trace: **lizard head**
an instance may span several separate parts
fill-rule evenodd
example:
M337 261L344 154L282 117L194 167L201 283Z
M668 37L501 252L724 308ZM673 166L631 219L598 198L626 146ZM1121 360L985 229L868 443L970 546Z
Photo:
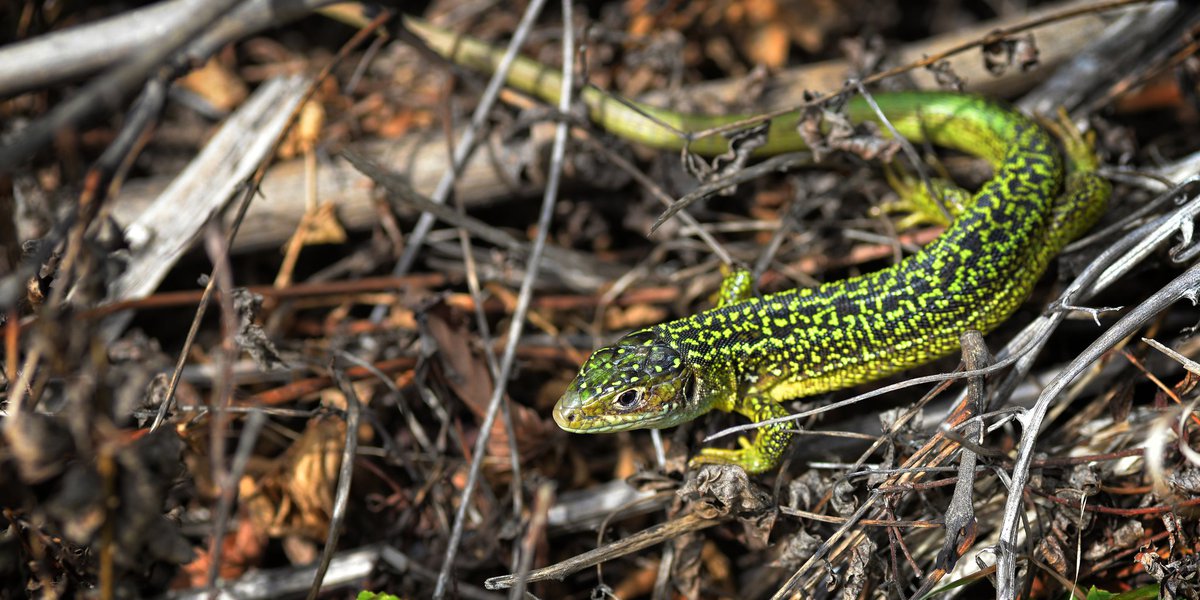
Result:
M658 340L651 330L641 330L625 336L613 345L598 350L591 355L554 408L553 415L556 422L564 430L577 433L599 433L633 429L670 427L690 420L702 412L696 376L676 349Z

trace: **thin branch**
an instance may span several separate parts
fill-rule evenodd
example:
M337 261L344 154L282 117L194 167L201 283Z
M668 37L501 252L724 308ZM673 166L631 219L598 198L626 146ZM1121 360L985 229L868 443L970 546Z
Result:
M463 214L443 204L439 204L413 190L400 176L352 150L345 150L340 154L356 169L389 192L387 200L410 206L422 211L424 215L464 229L476 237L510 251L526 256L532 256L534 247L503 230L471 216ZM545 247L543 251L548 268L552 273L571 282L581 288L594 290L604 285L606 279L599 273L600 267L597 262L582 253L560 247Z
M921 180L929 197L937 206L944 219L949 223L954 220L940 194L938 194L926 169L911 141L899 132L860 79L854 79L852 84L869 105L879 121L888 129L893 139L897 142Z
M170 409L185 364L214 290L215 273L209 280L199 301L194 318L178 358L164 399L151 429L152 432L160 426ZM360 44L391 17L391 13L385 10L369 24L358 32L340 48L338 52L312 81L306 91L293 108L285 122L294 124L305 104L313 97L319 86L331 73L333 68L348 56L351 50ZM269 158L263 161L244 188L237 212L228 233L226 247L232 247L232 242L236 237L247 211L261 184L270 163L269 157L275 157L291 126L282 129L272 144L271 151L264 155Z
M549 175L538 221L534 245L519 293L516 307L509 327L507 340L498 378L476 441L467 481L462 494L433 597L437 600L445 597L474 491L478 483L494 422L504 398L533 290L551 224L562 176L562 169L569 129L566 123L561 122L556 125L549 170ZM566 26L563 35L563 74L559 110L565 112L569 109L572 96L575 44L573 27ZM564 21L571 24L570 3L564 3ZM537 10L531 5L529 12Z
M690 513L673 520L657 524L608 544L580 554L550 566L534 570L527 577L528 583L552 579L561 580L571 574L617 557L624 556L677 537L706 529L725 522L729 518L707 518L697 513ZM490 590L509 588L517 582L517 576L512 574L489 578L485 582L485 587Z
M499 360L493 347L495 340L484 309L484 301L479 277L478 268L469 233L465 228L460 226L456 230L466 276L468 291L473 303L473 314L482 344L488 371L493 383L499 379ZM505 402L502 406L501 416L507 436L512 474L512 483L510 487L514 520L519 521L523 510L523 485L520 456L517 437L509 403ZM454 156L453 136L450 130L452 120L447 109L443 123L448 150L447 155ZM467 213L465 203L461 195L455 194L454 199L456 212L465 217ZM513 560L517 559L515 548Z
M525 590L536 549L537 543L545 533L549 509L553 506L555 497L555 484L546 481L539 486L535 495L531 518L521 544L520 560L516 570L516 581L509 594L511 600L519 599L525 597Z
M148 74L165 63L169 57L194 39L214 22L234 7L240 0L192 0L188 6L189 17L160 39L158 45L140 48L134 59L98 76L70 99L57 106L46 115L19 132L10 143L0 147L0 173L10 172L52 140L54 136L65 130L78 127L101 112L115 110L128 93L147 78Z
M221 237L218 224L209 224L205 232L204 244L213 266L213 280L210 284L222 291L220 303L221 351L216 353L216 375L208 403L213 416L209 425L210 476L221 491L221 495L236 495L237 482L225 465L226 447L226 433L229 423L229 414L224 410L230 403L233 389L232 368L239 351L235 338L237 333L238 319L232 298L233 280L228 259L228 246ZM218 525L223 526L225 522L214 522L211 552L219 558L218 548L224 536L224 531L215 529ZM213 560L208 575L211 588L219 571L219 563Z
M220 567L224 536L232 510L233 504L237 497L239 488L238 484L252 454L262 427L266 421L266 412L254 408L245 422L228 476L228 481L222 487L215 513L213 531L209 554L209 570L207 576L207 589L215 591Z
M66 82L129 60L132 56L163 43L164 38L177 28L177 24L197 18L191 7L193 0L166 0L158 3L93 22L53 32L0 48L0 97L8 97L23 92ZM200 35L186 48L187 62L199 62L230 42L270 27L277 27L309 14L318 8L341 0L246 0L216 21L213 27Z
M444 204L463 167L475 150L478 133L483 128L520 48L545 4L545 0L532 0L513 35L497 68L484 91L473 114L469 125L463 132L455 147L450 167L439 182L430 199L436 204ZM408 239L404 251L393 269L392 274L399 277L410 270L434 222L434 215L423 214ZM387 308L381 305L376 307L371 316L373 322L381 322Z
M331 368L332 375L346 401L346 414L345 419L346 433L334 502L325 544L317 570L307 597L308 600L315 600L320 592L322 583L334 553L340 533L341 525L345 518L357 449L361 405L353 386L349 381L343 368L335 363Z
M945 539L932 570L916 591L908 596L912 600L922 598L948 573L953 569L961 555L969 549L976 539L977 524L973 504L973 495L978 456L970 447L963 444L952 498L943 518ZM968 379L967 421L963 425L962 436L976 446L982 444L984 432L983 424L977 419L971 419L970 415L980 415L986 405L984 377L976 376ZM982 333L971 329L961 336L964 363L967 369L972 370L985 366L991 361ZM893 576L899 578L899 572Z
M659 216L651 227L650 231L654 232L663 224L680 211L694 203L735 185L761 177L770 172L781 172L812 163L812 153L805 151L777 155L762 161L752 166L744 168L718 180L701 185L692 191L675 201Z
M997 599L1012 600L1016 597L1016 540L1024 495L1022 493L1029 478L1029 469L1043 419L1052 404L1066 387L1117 343L1135 332L1169 306L1182 298L1189 298L1195 305L1200 287L1200 264L1193 266L1136 307L1111 327L1086 349L1052 380L1039 397L1037 403L1024 415L1021 440L1015 465L1010 476L1011 482L998 544L997 581Z

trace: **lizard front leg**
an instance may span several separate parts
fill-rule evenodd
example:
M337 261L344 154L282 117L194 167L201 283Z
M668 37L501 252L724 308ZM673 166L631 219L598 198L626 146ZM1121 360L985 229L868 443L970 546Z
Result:
M753 443L744 437L739 437L740 449L703 448L698 455L692 458L689 464L693 467L705 464L734 464L742 466L747 472L753 474L766 472L776 467L789 447L793 434L790 429L790 423L776 423L757 428ZM764 395L744 399L734 410L757 423L790 415L783 406Z

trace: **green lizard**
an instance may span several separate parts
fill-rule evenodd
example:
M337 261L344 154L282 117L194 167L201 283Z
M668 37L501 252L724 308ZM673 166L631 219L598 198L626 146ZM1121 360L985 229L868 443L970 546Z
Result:
M1053 257L1069 242L1091 227L1104 211L1111 189L1095 172L1099 162L1091 146L1069 123L1052 127L1064 148L1060 151L1046 128L1000 104L974 96L937 92L901 92L874 96L889 123L904 137L970 153L991 163L994 175L973 195L940 180L935 188L962 201L947 203L954 219L944 232L919 252L884 270L819 285L754 298L750 278L740 270L723 283L716 308L629 334L591 355L554 409L553 418L567 432L592 433L676 426L715 409L743 414L756 423L788 415L785 401L870 382L957 351L959 335L969 328L988 332L1006 319L1025 300ZM680 149L686 140L653 118L683 132L698 131L747 118L686 115L638 104L636 110L588 86L579 94L592 119L614 134L654 147ZM737 464L754 473L768 471L780 462L793 436L784 423L760 426L752 443L742 437L739 449L703 448L691 463ZM499 63L500 50L410 19L408 25L450 61L489 72ZM561 74L529 59L519 57L506 79L509 85L553 103L558 99ZM799 112L772 119L761 155L806 148L796 129ZM712 156L727 151L727 139L711 136L685 142L689 151ZM938 220L924 187L908 182L899 191L916 207ZM844 112L854 122L879 120L862 98L848 101Z

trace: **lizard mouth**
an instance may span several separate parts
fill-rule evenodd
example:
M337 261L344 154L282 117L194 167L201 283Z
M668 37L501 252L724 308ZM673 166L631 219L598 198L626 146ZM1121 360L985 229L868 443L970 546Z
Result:
M594 416L586 415L581 408L565 406L561 401L553 410L552 415L556 423L561 429L573 433L603 433L620 431L643 427L644 419L632 420L627 420L615 415L602 415Z

